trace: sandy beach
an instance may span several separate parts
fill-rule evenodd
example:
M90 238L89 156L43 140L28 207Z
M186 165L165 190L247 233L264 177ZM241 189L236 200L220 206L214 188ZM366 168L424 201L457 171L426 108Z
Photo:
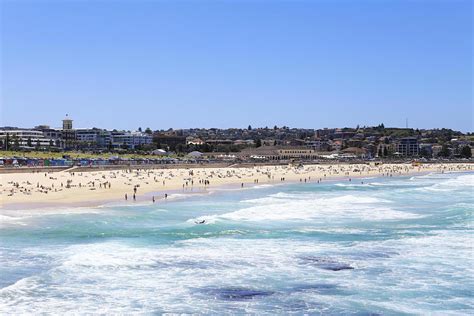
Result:
M209 168L187 169L137 169L78 172L73 169L59 172L36 172L10 173L0 174L1 180L0 188L2 208L29 208L65 205L70 206L86 206L99 205L110 202L124 202L128 203L145 202L158 202L177 193L197 193L221 186L225 186L238 189L258 184L274 184L288 182L312 183L336 178L357 182L364 181L359 177L378 176L396 176L427 172L456 172L473 170L473 164L464 163L424 164L417 166L410 164L386 164L374 166L363 164L320 164L300 166L258 166L250 168Z

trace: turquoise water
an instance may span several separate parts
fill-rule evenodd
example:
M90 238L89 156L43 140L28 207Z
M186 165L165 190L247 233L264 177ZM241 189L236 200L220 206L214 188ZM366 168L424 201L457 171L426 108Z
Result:
M474 282L472 221L474 206L474 174L457 173L453 174L432 174L410 177L357 179L322 183L264 185L242 190L219 189L206 194L175 198L163 203L135 205L114 205L92 208L16 212L2 211L0 237L0 314L49 312L54 314L73 313L135 313L262 314L398 315L403 314L472 314L474 310L473 296Z

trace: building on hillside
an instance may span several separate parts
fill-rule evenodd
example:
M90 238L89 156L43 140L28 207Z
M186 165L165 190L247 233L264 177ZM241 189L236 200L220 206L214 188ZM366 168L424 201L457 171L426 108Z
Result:
M433 155L433 144L425 143L420 143L419 146L419 151L420 155L425 154L429 157L432 157Z
M155 133L153 136L153 140L159 147L164 148L168 148L168 150L175 150L176 146L181 145L186 145L186 137L182 136L168 134L162 133Z
M432 148L432 156L434 157L438 157L440 153L442 150L442 146L440 145L433 145Z
M204 141L202 139L190 136L188 137L186 137L186 144L189 145L203 145L204 143Z
M251 146L255 145L255 144L254 140L250 139L245 139L247 140L242 139L238 139L234 141L233 140L233 145L240 146ZM262 140L262 145L264 145L264 143Z
M457 139L451 139L451 141L450 142L453 148L453 155L456 156L460 156L461 154L462 149L466 146L468 146L472 151L472 142L466 139L459 139L455 138Z
M345 131L342 129L336 129L335 133L333 135L334 139L349 139L353 137L356 133L353 131Z
M279 142L275 139L262 139L261 142L262 146L275 146L279 144Z
M238 156L243 159L270 160L313 160L319 158L320 154L314 150L309 148L301 147L272 146L263 146L256 148L247 148L236 154Z
M112 132L112 136L111 143L114 148L135 149L141 146L151 144L153 141L153 137L145 133L139 132L138 131L132 132L127 132L121 131L123 132Z
M343 149L342 152L343 154L347 154L352 155L357 158L367 158L368 154L366 149L362 148L354 147L348 147L350 148Z
M329 138L333 136L335 134L336 130L337 129L331 128L323 128L325 129L320 129L316 130L316 137L319 138Z
M112 147L112 133L109 131L96 128L88 129L75 129L76 142L80 144L86 144L91 147L104 149Z
M233 143L233 141L229 139L208 139L210 140L206 140L206 143L210 145L232 145Z
M76 141L84 143L95 144L97 143L98 131L97 129L86 129L82 128L84 129L76 129L75 134L76 138Z
M392 155L394 152L394 146L393 144L379 143L376 150L375 156L379 158L386 156Z
M57 129L49 127L51 126L45 125L39 125L34 128L34 129L42 132L44 137L53 140L55 148L56 147L61 147L62 143L62 129Z
M404 137L406 138L402 138L396 142L396 153L394 153L405 157L418 156L419 154L419 148L418 139L415 137Z
M359 139L351 138L346 141L346 145L349 147L362 147L365 143L365 141Z
M305 142L305 146L312 149L316 151L328 151L330 148L328 141L319 139L314 139L316 140L309 140Z
M330 142L330 148L334 151L338 151L342 150L344 144L343 140L339 139Z
M8 150L14 146L17 146L23 148L41 147L42 148L47 147L51 147L55 146L55 142L50 138L46 138L41 131L30 129L4 129L0 131L0 139L2 143L4 149ZM8 139L8 145L7 142L7 137Z

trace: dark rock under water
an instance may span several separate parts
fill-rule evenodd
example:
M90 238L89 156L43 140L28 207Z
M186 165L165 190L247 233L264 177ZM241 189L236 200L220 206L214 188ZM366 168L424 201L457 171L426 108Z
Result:
M205 294L214 296L216 299L233 301L254 299L254 298L273 295L275 292L249 288L237 287L230 287L226 288L207 288L200 291Z
M332 259L310 256L305 256L300 258L304 264L308 264L325 270L336 271L347 270L351 270L355 269L351 265L333 260Z

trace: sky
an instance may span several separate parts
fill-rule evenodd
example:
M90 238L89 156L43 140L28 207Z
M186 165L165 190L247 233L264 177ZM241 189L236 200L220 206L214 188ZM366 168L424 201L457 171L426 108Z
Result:
M468 0L398 0L228 1L193 0L183 1L117 0L85 1L0 0L1 20L0 27L0 125L28 127L44 124L59 127L66 113L74 120L74 126L133 130L139 127L157 129L202 127L211 128L283 126L307 128L371 126L382 123L386 126L405 127L407 117L410 128L450 128L467 132L473 132L472 74L473 4Z

